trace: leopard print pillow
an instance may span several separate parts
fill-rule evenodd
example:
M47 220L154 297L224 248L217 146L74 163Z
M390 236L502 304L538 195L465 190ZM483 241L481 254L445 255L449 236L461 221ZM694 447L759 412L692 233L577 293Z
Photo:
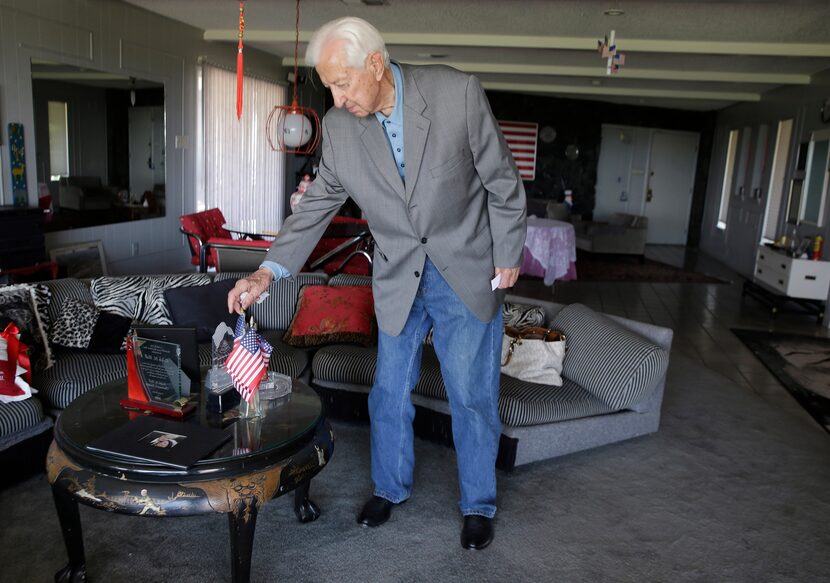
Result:
M74 298L64 300L62 310L52 325L51 338L53 344L64 347L86 349L90 343L96 323L99 317L99 310L93 305Z

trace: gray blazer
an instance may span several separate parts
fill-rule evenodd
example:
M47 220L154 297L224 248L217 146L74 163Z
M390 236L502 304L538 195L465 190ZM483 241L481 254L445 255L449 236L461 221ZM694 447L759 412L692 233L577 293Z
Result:
M347 111L331 108L322 123L322 155L317 176L271 246L265 260L277 262L297 274L341 205L349 195L360 205L375 240L373 287L377 320L383 332L395 336L402 330L415 297L426 255L438 267L453 290L481 321L490 321L503 301L504 290L490 291L495 267L519 267L526 234L526 202L522 181L477 78L445 66L401 66L404 83L404 122L405 186L399 175L386 134L374 115L358 119Z

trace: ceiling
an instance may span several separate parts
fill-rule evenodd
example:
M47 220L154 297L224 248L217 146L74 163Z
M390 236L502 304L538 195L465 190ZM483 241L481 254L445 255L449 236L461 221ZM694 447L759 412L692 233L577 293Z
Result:
M354 15L371 21L382 32L392 57L405 63L444 63L478 75L486 89L702 111L721 109L737 103L760 101L765 93L782 86L809 86L813 75L830 68L830 0L709 0L694 2L664 0L302 0L300 6L300 58L311 33L324 22L341 16ZM126 0L130 3L201 29L207 41L227 43L229 51L236 52L239 7L237 0ZM245 44L278 56L284 65L293 66L295 0L245 0ZM597 41L610 33L614 29L618 48L626 55L626 64L617 75L606 75L606 61L597 53ZM622 15L605 15L611 8L623 11Z

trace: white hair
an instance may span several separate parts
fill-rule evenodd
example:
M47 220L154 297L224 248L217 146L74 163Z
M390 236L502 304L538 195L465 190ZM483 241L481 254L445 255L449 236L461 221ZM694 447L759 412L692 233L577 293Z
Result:
M310 67L314 67L319 63L321 50L331 41L338 40L345 41L343 45L348 65L353 68L359 69L364 67L367 56L376 51L381 53L385 67L389 66L390 58L383 39L378 30L371 23L356 17L344 17L326 23L313 34L308 44L305 57L305 64Z

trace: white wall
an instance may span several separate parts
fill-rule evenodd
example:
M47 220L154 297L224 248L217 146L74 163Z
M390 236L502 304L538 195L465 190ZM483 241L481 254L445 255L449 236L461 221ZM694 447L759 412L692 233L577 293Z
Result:
M203 56L213 63L235 69L237 51L235 43L210 43L203 41L200 30L115 0L0 0L0 155L2 159L3 204L12 204L7 128L9 122L18 122L24 125L29 205L37 206L36 156L30 65L31 58L39 58L157 81L165 84L166 130L166 217L50 233L46 237L47 249L90 240L102 240L110 273L168 272L190 269L190 254L179 230L179 215L196 210L196 170L194 141L196 137L198 58ZM286 79L279 58L245 47L245 71L274 80ZM185 149L175 149L176 135L186 136L191 146ZM138 242L139 254L132 258L131 251L133 242Z
M830 69L814 76L810 85L783 88L766 93L759 103L743 104L731 107L719 112L715 133L701 234L701 249L716 257L741 256L740 250L743 246L752 245L753 250L756 243L737 236L728 229L724 231L716 228L724 172L728 135L731 130L752 127L754 131L761 124L769 125L771 138L774 139L779 121L789 118L794 119L793 142L783 188L788 189L794 163L794 151L800 142L808 141L813 131L829 127L821 123L820 109L825 100L830 96ZM820 233L826 239L830 230L830 205L827 205L823 228L803 225L798 228L798 236L812 236ZM753 252L743 262L749 264L735 267L741 273L753 273ZM782 233L784 218L782 209L780 215L778 233ZM761 185L766 190L768 178L768 171ZM787 200L786 195L781 198L781 205L785 207Z

